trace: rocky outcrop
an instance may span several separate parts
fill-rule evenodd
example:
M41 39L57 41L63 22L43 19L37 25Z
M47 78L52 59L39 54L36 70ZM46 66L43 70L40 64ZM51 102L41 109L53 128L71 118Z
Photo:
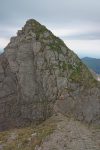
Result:
M99 114L100 116L100 95L99 93L100 89L100 85L95 80L90 73L86 67L76 55L66 46L62 40L52 34L47 28L36 21L32 19L27 21L24 27L18 32L16 37L12 37L4 52L0 57L0 129L8 128L17 126L17 127L21 126L26 125L32 122L34 123L38 123L44 120L53 114L55 104L59 111L65 114L74 116L80 120L84 120L88 122L100 122Z
M99 142L100 136L100 129L92 128L90 128L86 126L82 123L71 118L71 119L64 116L60 114L54 118L56 120L57 124L57 126L53 133L45 138L46 139L42 140L42 144L40 146L36 146L35 149L36 150L52 150L54 149L59 150L99 150L100 148L100 140Z

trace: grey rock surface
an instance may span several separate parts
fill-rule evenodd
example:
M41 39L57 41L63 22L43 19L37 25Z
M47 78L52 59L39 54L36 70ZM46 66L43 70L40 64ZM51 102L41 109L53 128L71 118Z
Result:
M86 67L77 56L66 46L62 40L52 34L47 28L36 21L32 19L28 20L22 30L18 31L17 36L11 38L10 42L5 49L4 53L0 55L0 130L1 130L13 127L18 127L27 125L31 123L39 123L47 118L53 114L54 110L54 104L56 103L62 113L73 116L80 120L83 120L89 122L100 123L100 84L93 78L91 74ZM63 100L60 99L63 97Z
M61 120L57 122L57 127L55 131L50 135L46 137L44 141L42 142L41 146L37 147L35 147L35 150L99 150L100 148L100 130L99 130L95 128L90 128L82 123L78 122L80 121L75 121L75 120L71 118L71 119L64 116L60 114L58 114L60 115L55 117L59 120Z

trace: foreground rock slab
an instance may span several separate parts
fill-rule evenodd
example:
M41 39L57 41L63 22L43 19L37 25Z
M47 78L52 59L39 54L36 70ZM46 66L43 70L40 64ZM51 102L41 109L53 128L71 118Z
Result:
M99 150L100 148L100 129L95 128L87 126L86 125L74 120L72 117L72 119L62 116L64 115L59 114L58 119L60 120L57 125L57 129L49 136L44 140L42 145L41 146L36 148L35 150Z
M14 129L4 132L0 132L0 150L45 150L99 150L100 148L100 130L99 126L94 126L88 125L79 121L77 121L73 118L69 118L65 116L60 113L56 113L58 114L54 115L39 125L38 125L35 127L32 125L28 127L18 129Z

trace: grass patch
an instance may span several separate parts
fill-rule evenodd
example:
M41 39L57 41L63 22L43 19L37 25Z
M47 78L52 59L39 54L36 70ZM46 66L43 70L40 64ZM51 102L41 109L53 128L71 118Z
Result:
M54 131L56 127L56 123L53 122L51 118L41 124L34 128L35 127L31 125L30 127L23 128L19 129L15 129L4 132L1 132L0 135L0 144L3 145L3 150L34 150L34 149L36 145L40 145L42 143L43 139L44 139ZM15 138L11 139L11 136L13 132L16 136Z
M86 89L86 87L89 88L87 87L91 88L97 86L97 81L95 80L90 72L86 66L83 66L85 65L81 62L79 62L76 67L73 68L73 71L71 75L70 76L70 80L71 78L72 82L80 83L80 84L85 86Z

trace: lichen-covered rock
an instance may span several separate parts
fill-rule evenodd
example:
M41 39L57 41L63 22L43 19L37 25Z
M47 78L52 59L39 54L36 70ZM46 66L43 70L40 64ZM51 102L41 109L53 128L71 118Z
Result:
M10 42L5 49L4 53L0 57L0 129L2 130L5 128L13 127L17 126L17 127L26 125L32 122L34 123L38 123L44 120L53 114L53 110L56 100L57 102L57 106L61 112L68 115L69 114L74 116L80 120L84 120L88 122L100 122L99 114L100 116L100 93L99 95L100 86L88 70L85 65L83 65L79 58L67 47L62 40L52 34L47 28L36 21L32 19L27 21L24 27L18 32L16 37L11 38ZM60 100L60 98L63 94L63 100Z

